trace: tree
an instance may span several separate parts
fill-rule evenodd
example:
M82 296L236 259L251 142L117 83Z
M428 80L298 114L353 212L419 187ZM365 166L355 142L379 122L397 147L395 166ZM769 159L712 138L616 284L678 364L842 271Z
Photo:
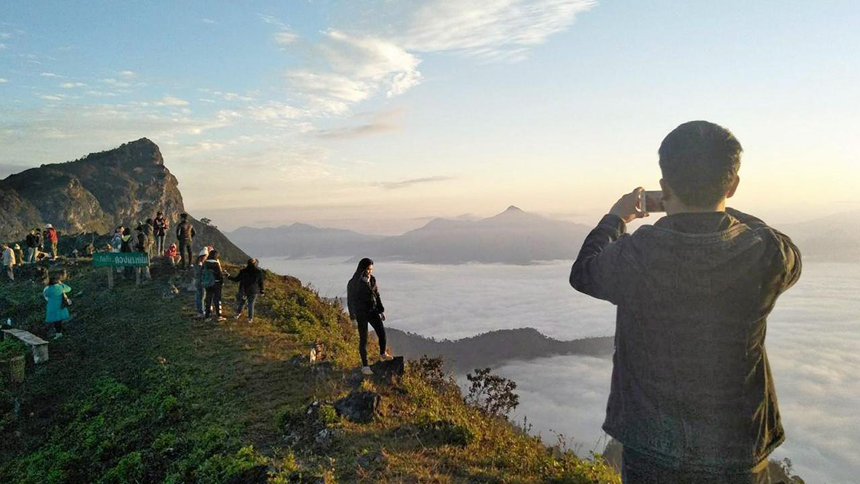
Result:
M208 218L204 217L205 218L200 219L200 222L208 226L211 224L212 220Z

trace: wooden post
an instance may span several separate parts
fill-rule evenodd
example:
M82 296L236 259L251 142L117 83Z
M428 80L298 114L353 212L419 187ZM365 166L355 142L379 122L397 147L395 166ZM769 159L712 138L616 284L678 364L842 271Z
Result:
M141 267L136 267L135 275L136 281L136 285L139 286L141 281Z
M114 285L114 268L109 266L108 268L107 266L108 282L108 287L109 289L113 289Z

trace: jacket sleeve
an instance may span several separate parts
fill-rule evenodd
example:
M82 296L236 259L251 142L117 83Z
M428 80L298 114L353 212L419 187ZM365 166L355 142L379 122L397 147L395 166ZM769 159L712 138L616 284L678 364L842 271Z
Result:
M197 236L196 231L194 227L192 225L191 228L191 238L193 238Z
M177 225L175 233L177 238L177 239L181 239L181 237L182 237L180 232L183 225L182 223L181 223Z
M385 309L378 290L374 290L373 292L376 300L377 306L377 311L380 313L384 313Z
M265 285L265 276L263 272L258 270L257 274L259 290L260 294L264 293Z
M605 215L596 228L592 230L586 238L575 262L572 268L569 281L572 287L578 291L596 298L609 301L616 305L620 302L623 277L622 242L626 232L626 223L620 218L614 215Z
M739 211L735 209L727 208L725 211L754 230L765 230L773 239L777 253L777 263L781 272L780 293L790 289L800 278L802 271L802 259L801 254L798 248L788 236L777 230L769 226L761 220L751 215Z
M353 281L351 279L347 285L347 307L350 319L355 321L356 317L356 311L354 299L355 298L353 285Z

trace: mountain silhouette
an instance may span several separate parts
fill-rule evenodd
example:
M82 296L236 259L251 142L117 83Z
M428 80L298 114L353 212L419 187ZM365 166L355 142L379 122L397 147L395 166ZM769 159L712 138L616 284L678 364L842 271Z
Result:
M539 261L573 259L591 227L551 219L511 206L503 212L491 217L477 220L438 218L431 220L424 226L401 235L388 237L367 235L345 230L323 229L297 224L283 227L259 229L244 227L230 233L230 237L247 251L266 256L313 257L345 256L355 258L367 256L376 259L438 264L487 263L500 263L525 265Z

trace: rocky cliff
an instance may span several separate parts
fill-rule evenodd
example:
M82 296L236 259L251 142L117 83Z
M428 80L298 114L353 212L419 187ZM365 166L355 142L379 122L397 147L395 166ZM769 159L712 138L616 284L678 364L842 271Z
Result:
M180 213L184 213L184 205L176 177L165 167L163 158L157 145L145 137L111 150L92 154L72 162L44 165L12 175L0 181L0 240L18 240L23 238L29 229L51 223L63 234L73 234L85 232L109 233L118 225L132 225L154 216L157 211L163 211L174 228L178 222ZM235 262L243 262L248 256L216 229L194 221L199 236L195 241L195 246L210 244L219 248L224 256Z

